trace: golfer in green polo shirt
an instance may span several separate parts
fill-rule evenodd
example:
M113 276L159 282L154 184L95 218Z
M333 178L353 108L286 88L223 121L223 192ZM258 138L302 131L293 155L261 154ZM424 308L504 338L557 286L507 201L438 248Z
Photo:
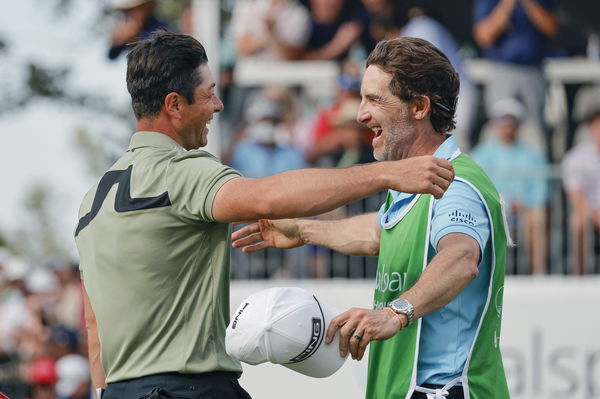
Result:
M215 93L215 85L203 46L190 36L160 32L134 45L128 56L127 83L138 125L127 150L84 197L75 234L84 284L90 358L95 388L104 388L103 399L146 398L249 398L237 381L242 369L239 363L227 355L224 347L225 329L229 319L229 267L230 221L272 219L316 215L386 189L431 194L440 198L454 177L450 163L430 156L401 161L382 162L341 169L295 170L260 179L245 178L199 147L207 145L208 125L214 113L223 110L223 104Z

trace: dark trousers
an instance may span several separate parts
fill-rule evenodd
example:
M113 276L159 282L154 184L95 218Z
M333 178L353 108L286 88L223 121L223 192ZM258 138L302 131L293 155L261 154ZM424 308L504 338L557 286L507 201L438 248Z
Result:
M454 386L448 390L450 396L446 396L445 399L464 399L464 392L462 386ZM410 399L428 399L425 393L418 392L414 392ZM442 385L422 384L423 388L440 389L444 387Z
M162 373L108 384L101 399L251 399L250 395L240 386L236 373L219 371L199 374Z

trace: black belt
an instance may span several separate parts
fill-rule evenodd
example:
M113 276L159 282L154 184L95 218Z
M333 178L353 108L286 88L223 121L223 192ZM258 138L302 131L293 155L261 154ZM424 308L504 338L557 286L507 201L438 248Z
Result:
M190 397L194 397L194 393L209 398L246 398L250 397L241 387L238 382L238 372L215 371L198 374L185 374L173 372L150 375L132 379L109 383L103 394L101 399L170 399L176 397L177 393L184 392L191 394Z

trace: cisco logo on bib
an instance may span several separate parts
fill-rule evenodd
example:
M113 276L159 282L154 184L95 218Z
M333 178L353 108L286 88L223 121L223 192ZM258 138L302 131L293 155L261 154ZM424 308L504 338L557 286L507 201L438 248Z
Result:
M455 210L448 215L449 218L452 223L462 223L471 226L475 226L476 222L478 221L474 218L472 216L468 211L464 210Z

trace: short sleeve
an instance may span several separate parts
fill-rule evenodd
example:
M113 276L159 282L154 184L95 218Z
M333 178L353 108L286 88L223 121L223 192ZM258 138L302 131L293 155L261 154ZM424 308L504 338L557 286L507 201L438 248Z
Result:
M167 179L168 189L174 211L183 219L190 222L207 221L214 221L212 214L212 205L217 192L227 181L240 176L239 172L223 164L211 154L201 150L193 150L176 157L170 166Z
M433 207L433 215L431 225L430 244L436 249L441 238L450 233L461 233L467 235L478 241L482 255L490 234L490 226L489 219L482 200L476 192L466 183L459 181L454 181L441 199L435 201Z

